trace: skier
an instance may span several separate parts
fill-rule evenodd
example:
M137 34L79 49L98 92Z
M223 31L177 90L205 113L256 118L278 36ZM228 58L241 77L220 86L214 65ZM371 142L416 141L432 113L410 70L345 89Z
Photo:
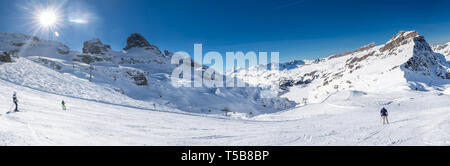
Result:
M63 99L61 103L62 105L62 109L65 110L66 110L66 108L65 101Z
M386 108L383 107L380 112L381 114L382 121L383 125L388 124L389 124L388 116L388 112Z
M15 106L14 112L18 112L19 111L18 108L18 103L17 94L15 91L13 94L13 102Z

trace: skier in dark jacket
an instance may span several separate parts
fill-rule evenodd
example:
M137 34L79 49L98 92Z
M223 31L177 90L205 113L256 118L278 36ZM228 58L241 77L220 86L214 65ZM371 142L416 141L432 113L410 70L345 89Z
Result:
M388 116L388 112L386 108L383 107L380 112L381 114L382 121L383 125L385 124L389 124Z
M13 102L15 105L15 107L14 112L18 112L19 111L18 108L18 101L16 92L14 92L13 95Z
M62 105L62 109L65 110L67 109L65 103L65 101L63 99L61 103Z

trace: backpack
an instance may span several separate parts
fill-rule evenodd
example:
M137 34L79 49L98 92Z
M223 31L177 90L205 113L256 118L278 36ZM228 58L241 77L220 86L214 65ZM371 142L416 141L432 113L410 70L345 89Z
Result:
M387 116L387 111L384 107L381 111L381 115L383 116Z

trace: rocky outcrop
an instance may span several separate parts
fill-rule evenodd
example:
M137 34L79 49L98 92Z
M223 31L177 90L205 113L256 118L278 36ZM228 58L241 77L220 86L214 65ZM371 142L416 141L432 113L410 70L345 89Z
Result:
M43 58L39 57L38 59L40 63L44 64L44 65L48 66L53 69L56 70L61 70L62 68L63 67L56 62L51 60L50 60L46 58Z
M127 44L124 50L128 50L134 48L143 48L149 50L159 50L157 51L162 52L155 46L150 44L141 34L135 33L136 34L132 34L127 40Z
M58 53L63 54L61 55L66 55L70 53L70 50L68 46L65 45L61 45L63 46L58 47Z
M0 62L9 63L13 62L12 61L12 59L10 55L11 54L9 54L5 52L0 52Z
M424 37L419 35L419 33L415 31L401 31L396 35L388 42L385 44L386 45L379 50L382 52L388 51L400 46L408 43L408 39L415 37L422 38L421 40L424 40Z
M174 54L168 51L169 50L164 50L164 55L165 57L169 57L173 55Z
M370 44L357 49L354 51L352 52L354 53L368 50L375 47L376 45L377 44L373 42L371 43Z
M331 59L342 57L352 54L359 52L365 51L375 47L376 45L376 44L372 42L371 44L364 46L355 50L351 52L347 51L345 53L341 54L334 55L328 58L328 60Z
M431 47L425 40L424 36L418 36L413 39L414 45L414 49L413 56L401 67L404 69L426 75L426 76L435 75L444 79L450 79L450 73L449 68L446 64L445 57L441 57L442 55L434 53Z
M432 47L433 51L437 53L439 53L445 56L447 60L450 60L450 43L446 43L448 44L441 45L437 45Z
M127 76L133 79L136 85L141 86L146 86L148 85L148 81L145 75L145 73L137 71L130 71L126 72Z
M282 70L289 70L297 68L297 67L305 64L305 61L301 60L293 60L293 61L286 63L279 64L279 69ZM269 67L273 64L269 64L268 67Z
M96 38L93 39L85 42L84 41L83 49L83 53L86 54L100 54L102 55L106 53L111 50L111 46L110 45L106 45L102 43L100 39Z
M320 77L318 74L319 71L312 71L314 72L306 73L300 77L294 78L286 78L284 77L280 78L280 83L279 85L281 90L286 90L289 88L297 85L306 86L314 81Z
M446 43L448 44L440 45L433 46L433 50L437 52L448 49L450 45L450 43Z
M95 62L105 62L103 61L111 62L112 60L112 58L110 57L104 57L96 56L87 54L83 54L81 55L77 55L75 59L73 59L73 61L80 62L88 64L91 64Z

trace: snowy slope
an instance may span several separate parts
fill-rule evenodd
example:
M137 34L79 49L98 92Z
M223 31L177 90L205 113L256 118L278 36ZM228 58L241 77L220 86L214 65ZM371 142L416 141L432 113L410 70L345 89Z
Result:
M145 108L167 108L151 102L139 101L119 93L111 87L101 86L79 78L69 74L63 74L42 66L32 61L22 58L17 58L14 63L8 63L0 64L0 80L2 80L13 84L38 90L43 92L56 94L69 97L85 99L113 104L131 106Z
M178 109L183 111L212 114L223 114L223 110L227 110L247 116L251 116L264 113L270 113L293 107L294 103L282 98L276 98L268 99L261 97L262 88L175 88L171 82L171 73L178 66L171 64L172 54L167 51L161 52L159 48L147 42L145 38L137 33L128 37L126 50L120 51L112 50L110 46L102 43L99 38L84 42L83 53L71 50L63 44L53 41L48 41L25 35L0 33L0 50L13 55L15 63L2 65L6 73L0 72L4 79L21 85L39 88L47 92L81 98L107 102L122 100L107 98L103 96L125 96L150 105L161 105ZM193 66L202 70L207 68L194 64ZM89 80L93 80L91 86L84 86ZM104 93L97 90L102 88L109 92Z
M290 103L281 98L266 100L259 98L261 88L221 89L207 88L195 89L185 88L179 89L171 87L169 82L172 66L166 63L170 53L164 53L141 38L128 44L125 51L114 51L97 39L88 42L84 53L69 50L61 43L43 40L19 34L0 34L0 51L13 55L13 63L0 63L0 145L230 145L394 145L450 145L450 84L448 78L448 63L442 55L435 53L422 36L413 31L400 33L383 45L378 46L371 44L350 52L315 61L298 61L287 65L278 75L258 69L236 74L249 82L264 87L282 81L286 97L297 102L297 108L283 104ZM389 110L391 125L380 125L379 109L384 106ZM11 96L14 90L18 92L19 108L24 112L5 114L12 109ZM237 112L229 116L223 116L221 110L225 107ZM60 103L63 98L67 102L68 111L62 111ZM91 66L93 75L92 83L88 80ZM143 83L142 74L146 78L148 85L137 85ZM131 48L136 45L144 47ZM251 111L254 116L248 116Z
M0 80L0 141L0 145L149 145L224 145L228 146L245 145L361 145L450 145L450 119L450 105L448 101L450 96L424 92L398 93L388 95L366 94L355 92L343 92L335 95L321 104L314 104L274 114L262 115L247 119L237 119L215 115L179 113L164 110L138 109L73 98L63 97L67 100L68 111L62 111L59 105L60 96L16 85ZM18 95L23 112L11 114L4 114L10 105L10 95L13 90L21 91ZM382 105L386 105L390 112L391 124L385 127L380 124L378 109Z

